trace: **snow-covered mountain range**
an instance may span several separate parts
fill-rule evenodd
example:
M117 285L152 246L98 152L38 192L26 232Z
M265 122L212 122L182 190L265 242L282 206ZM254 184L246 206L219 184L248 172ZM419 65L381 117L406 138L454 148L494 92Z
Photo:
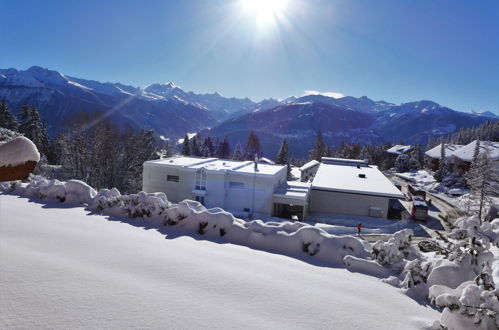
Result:
M358 98L350 96L336 98L320 95L293 96L282 100L269 98L256 103L248 98L227 98L218 93L200 94L185 91L173 83L153 84L143 88L116 83L102 82L68 76L36 65L26 70L0 69L0 100L5 100L14 112L19 112L23 104L35 106L48 125L49 131L53 136L66 125L83 113L108 118L120 126L153 129L160 135L176 139L189 132L199 132L216 137L229 136L232 145L244 141L251 130L257 131L263 143L265 153L272 156L282 138L289 138L292 151L302 156L310 148L317 129L322 131L327 142L333 145L343 142L377 143L403 140L407 143L426 143L429 137L449 134L462 127L471 127L489 120L499 119L492 113L467 113L459 112L427 100L397 104L384 101L374 101L365 96Z

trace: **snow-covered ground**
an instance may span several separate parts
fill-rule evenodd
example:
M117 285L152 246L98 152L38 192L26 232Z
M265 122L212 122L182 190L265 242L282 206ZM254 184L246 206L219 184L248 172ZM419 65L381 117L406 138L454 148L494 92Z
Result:
M426 170L414 171L394 174L399 177L410 181L423 188L427 191L457 208L464 212L467 211L469 202L469 189L463 187L461 188L449 188L435 180L432 173ZM499 198L495 197L490 197L494 204L499 205Z
M201 240L201 235L183 236L185 232L175 227L152 228L145 220L120 218L91 214L82 207L66 207L60 203L37 203L22 197L0 194L0 328L83 328L88 329L121 328L255 328L419 329L429 326L440 317L440 313L411 299L395 288L369 276L337 268L315 266L301 260L232 244Z

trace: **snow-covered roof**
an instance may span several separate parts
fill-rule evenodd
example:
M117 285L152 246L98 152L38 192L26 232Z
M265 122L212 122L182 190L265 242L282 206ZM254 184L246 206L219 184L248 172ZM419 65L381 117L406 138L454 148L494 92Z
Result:
M432 158L436 159L440 159L441 155L441 152L442 144L440 144L435 147L425 152L425 155ZM445 154L446 158L450 158L453 154L456 151L462 147L463 147L463 145L453 144L444 144L445 148Z
M386 150L386 152L397 155L404 154L412 149L412 146L410 145L396 145Z
M321 157L322 163L334 165L342 165L361 166L368 166L368 162L366 160L348 159L341 158Z
M279 197L283 199L295 200L308 201L308 196L310 189L311 184L302 182L292 181L287 181L286 183L279 186L274 193L274 197Z
M27 138L23 136L18 136L10 141L5 143L0 144L0 167L5 166L15 166L23 164L29 161L33 161L38 162L40 159L40 155L37 148L33 142Z
M259 163L264 163L272 165L276 164L275 163L275 162L269 159L264 157L260 157L258 160Z
M312 189L321 190L326 190L340 192L396 198L404 198L404 195L393 184L377 167L372 165L362 166L343 165L322 163L319 168L312 183Z
M453 156L458 158L464 161L470 162L473 160L473 156L475 151L477 140L476 140L459 149L453 153ZM481 154L488 150L490 159L493 160L499 160L499 142L485 141L480 141L480 154Z
M319 165L321 163L316 160L312 160L308 162L298 169L302 172L310 169L314 167Z
M247 161L227 160L215 158L206 158L182 156L175 156L168 158L149 161L145 161L144 165L162 166L171 167L178 167L194 169L198 169L203 168L208 171L229 171L241 173L254 173L254 161ZM258 163L256 174L274 175L282 170L287 165L275 165Z

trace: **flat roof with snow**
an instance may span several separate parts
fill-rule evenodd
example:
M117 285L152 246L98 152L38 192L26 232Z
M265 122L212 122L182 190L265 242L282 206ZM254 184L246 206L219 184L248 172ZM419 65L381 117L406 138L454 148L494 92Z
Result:
M347 193L378 196L401 199L405 197L382 172L375 166L370 165L364 166L352 166L347 163L343 165L327 163L322 163L319 168L312 183L312 189L319 190L323 190Z
M440 144L435 147L425 152L425 155L432 158L436 159L440 159L441 155L442 144ZM463 145L451 144L444 144L445 148L445 156L446 158L450 158L453 154L456 151L462 147L463 147Z
M254 161L248 161L226 160L215 158L206 158L182 156L175 156L173 157L156 160L147 161L143 164L146 165L172 167L180 167L194 169L199 169L203 168L208 171L230 171L240 173L255 173L254 168ZM274 175L282 170L287 165L278 165L264 164L258 163L256 174L270 175Z
M279 186L274 193L274 197L279 197L288 199L292 199L306 201L308 200L308 195L310 190L311 184L302 182L292 181L287 181L286 183Z

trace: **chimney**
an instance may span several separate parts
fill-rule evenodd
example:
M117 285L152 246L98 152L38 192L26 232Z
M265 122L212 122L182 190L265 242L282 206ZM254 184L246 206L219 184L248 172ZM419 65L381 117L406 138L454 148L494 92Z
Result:
M254 171L257 172L258 170L258 156L255 152L254 163Z

